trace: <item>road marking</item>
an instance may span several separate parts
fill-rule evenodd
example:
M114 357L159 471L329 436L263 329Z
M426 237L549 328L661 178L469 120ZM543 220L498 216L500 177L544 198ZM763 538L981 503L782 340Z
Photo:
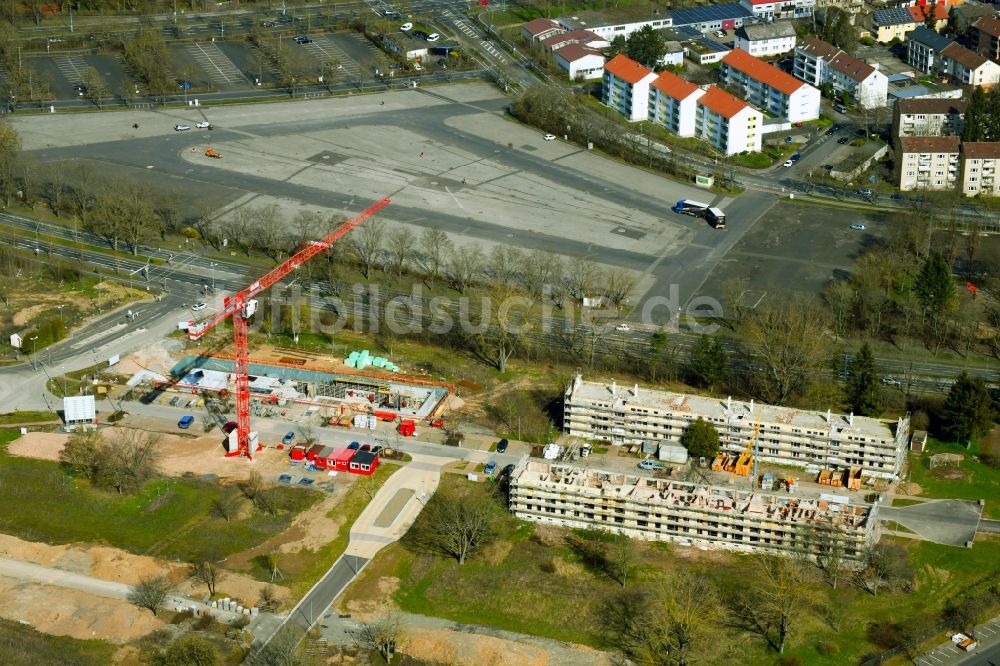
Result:
M989 635L991 636L995 634L997 632L986 629L986 627L982 626L977 630L977 634L979 632L986 632L988 636Z
M88 66L81 56L61 56L54 59L55 64L60 73L72 84L74 85L83 83L82 77L82 73Z
M194 43L184 48L207 74L211 82L217 85L224 85L236 83L249 83L248 79L222 51L213 43Z
M309 44L302 45L307 49L314 52L318 51L321 54L320 59L330 63L335 62L339 65L338 69L348 73L354 76L360 76L362 69L359 64L348 56L343 50L338 47L325 35L315 37Z
M460 209L464 210L464 208L460 202L447 186L446 185L445 189L453 199Z

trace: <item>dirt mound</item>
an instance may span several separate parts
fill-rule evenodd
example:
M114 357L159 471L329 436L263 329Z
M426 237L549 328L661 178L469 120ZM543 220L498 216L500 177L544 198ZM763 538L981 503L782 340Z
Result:
M69 435L62 433L30 432L13 441L8 446L8 453L15 456L57 461L60 453L69 437Z
M477 634L473 636L453 631L438 629L422 629L417 633L407 636L401 648L402 652L417 659L460 666L546 666L549 662L549 654L541 648L503 639Z

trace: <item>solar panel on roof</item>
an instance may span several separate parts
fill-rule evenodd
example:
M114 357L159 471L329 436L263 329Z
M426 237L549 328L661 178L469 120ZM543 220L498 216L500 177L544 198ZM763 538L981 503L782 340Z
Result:
M674 27L739 18L751 18L754 14L738 3L727 3L725 4L713 5L704 7L688 8L669 10L669 14L673 20Z
M710 48L714 51L720 52L723 51L728 51L732 49L732 47L706 37L699 40L700 43Z

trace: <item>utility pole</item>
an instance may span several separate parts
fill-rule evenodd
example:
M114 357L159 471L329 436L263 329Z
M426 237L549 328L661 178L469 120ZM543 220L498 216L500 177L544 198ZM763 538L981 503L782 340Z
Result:
M36 354L36 341L38 336L34 336L30 338L32 345L32 369L37 370L36 361L37 363Z

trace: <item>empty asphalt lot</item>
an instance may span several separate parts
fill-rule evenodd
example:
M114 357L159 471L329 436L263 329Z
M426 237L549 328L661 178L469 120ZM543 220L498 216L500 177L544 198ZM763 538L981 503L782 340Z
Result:
M510 101L485 84L473 84L274 104L76 115L60 114L12 118L26 148L43 160L84 158L152 176L178 191L203 191L209 187L244 205L276 201L320 211L355 213L377 197L390 196L394 203L382 214L391 224L443 228L458 243L478 242L487 250L500 242L528 249L539 248L570 257L588 257L604 265L636 272L643 297L667 296L675 283L680 303L689 301L718 263L776 198L753 192L734 201L614 162L562 141L543 141L540 133L507 120L502 113ZM680 198L708 199L727 208L729 229L717 232L699 220L674 214L669 209ZM217 129L173 132L174 124L209 119ZM206 159L202 153L209 144L224 155L222 160ZM665 320L670 314L664 305L651 318Z

